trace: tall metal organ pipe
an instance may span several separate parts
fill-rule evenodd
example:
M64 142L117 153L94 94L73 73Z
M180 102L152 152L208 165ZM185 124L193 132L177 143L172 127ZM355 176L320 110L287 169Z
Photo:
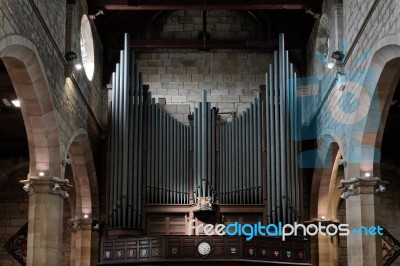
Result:
M246 110L237 117L233 118L232 121L222 124L220 138L219 142L221 146L220 152L221 178L220 180L219 199L220 204L262 204L262 180L261 141L262 127L259 123L261 122L261 106L259 93L255 99Z
M266 75L266 97L264 103L265 117L264 121L266 130L264 134L266 146L267 194L267 218L268 222L273 223L281 222L286 223L293 223L300 220L301 207L300 200L300 192L301 184L298 173L297 162L297 146L299 121L296 116L298 115L297 108L295 75L292 64L289 64L288 56L288 52L284 50L284 36L280 33L279 40L279 50L274 53L274 63L270 65L269 71Z
M203 89L201 97L202 101L199 103L199 107L194 109L193 118L194 132L193 145L194 163L193 161L194 169L194 183L193 188L195 201L200 197L204 198L206 197L210 197L212 201L214 200L216 184L215 179L215 143L216 132L215 127L215 116L216 114L215 109L211 109L210 105L207 101L207 92Z
M189 161L189 127L177 121L173 118L157 104L148 92L148 86L142 84L141 75L134 61L134 56L130 49L130 36L125 33L124 50L120 52L120 61L116 66L116 70L112 75L111 123L110 142L111 160L109 186L109 201L108 222L110 227L141 228L143 198L148 204L188 204L189 200L188 185L189 169L186 165ZM142 195L142 187L145 187L145 195Z
M292 223L301 219L301 182L297 165L297 141L299 137L299 106L296 99L296 74L288 59L288 52L284 50L283 34L279 36L279 49L274 54L274 63L270 65L265 76L265 95L259 93L245 111L230 121L217 126L217 110L207 102L207 91L202 91L201 101L192 114L193 119L191 127L177 121L152 99L147 86L142 84L141 74L135 63L134 53L130 51L129 35L125 34L124 49L120 54L120 60L112 76L112 87L110 135L110 149L111 155L109 187L108 224L112 227L141 228L143 204L188 204L193 197L195 201L200 197L210 197L212 202L222 204L265 204L268 223Z

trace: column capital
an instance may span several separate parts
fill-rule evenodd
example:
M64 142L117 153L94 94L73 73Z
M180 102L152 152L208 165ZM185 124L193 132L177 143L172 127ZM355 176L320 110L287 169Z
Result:
M70 197L67 192L73 186L69 184L69 179L61 179L57 177L40 177L32 176L25 180L21 180L20 183L24 184L23 189L30 194L39 193L57 194L64 198Z
M68 224L72 231L85 230L91 230L92 228L93 219L91 218L80 218L76 216L73 218L69 219Z
M386 187L390 182L384 181L378 177L353 177L349 179L342 179L338 188L342 191L341 198L346 199L350 196L361 194L378 194L382 193L386 191Z

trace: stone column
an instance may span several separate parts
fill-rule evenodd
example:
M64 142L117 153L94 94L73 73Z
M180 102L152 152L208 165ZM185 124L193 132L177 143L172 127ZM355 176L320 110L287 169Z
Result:
M341 198L346 199L346 218L350 231L355 228L357 229L364 225L367 228L380 225L380 199L379 194L386 190L385 185L389 184L377 177L354 177L347 180L342 180L339 187L342 191ZM378 266L382 265L382 247L381 238L376 229L376 235L366 235L364 229L361 235L352 231L347 238L348 266Z
M93 261L91 261L92 245L92 218L80 218L76 217L69 220L69 224L72 231L71 242L71 265L93 265ZM94 265L96 262L94 260Z
M28 230L27 253L27 265L46 265L51 266L56 265L60 265L61 261L63 221L63 204L64 198L68 197L66 190L73 186L68 184L68 180L60 179L56 177L30 177L26 180L19 181L24 184L23 189L29 193L29 207Z

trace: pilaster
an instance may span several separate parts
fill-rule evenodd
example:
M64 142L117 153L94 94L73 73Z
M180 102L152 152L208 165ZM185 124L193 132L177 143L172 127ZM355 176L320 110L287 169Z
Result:
M385 192L388 182L384 181L377 177L354 177L347 180L342 180L339 187L342 191L341 198L346 199L346 219L350 230L359 228L364 225L367 228L380 225L380 194ZM365 232L360 235L356 233L351 232L347 238L348 254L348 260L349 266L377 266L382 264L381 238L379 234L373 235L366 235Z
M67 179L60 179L57 177L30 177L26 180L19 181L24 185L23 189L29 193L29 207L28 230L27 257L27 265L59 265L61 262L62 240L63 218L63 200L69 196L67 190L71 187Z

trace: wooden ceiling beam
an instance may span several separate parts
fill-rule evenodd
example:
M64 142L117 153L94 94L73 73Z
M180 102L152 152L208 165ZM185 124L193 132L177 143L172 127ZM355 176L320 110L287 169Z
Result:
M278 40L267 41L269 40L209 40L204 43L202 40L132 40L131 44L131 48L135 50L163 49L227 49L261 49L267 51L272 51L277 49L278 45ZM290 49L293 48L298 48L298 42L286 42L285 46Z
M248 1L240 0L217 0L199 1L177 0L170 0L166 1L158 0L122 0L118 1L106 0L94 0L90 2L90 6L104 9L105 10L177 10L194 9L217 10L280 10L284 9L291 10L296 10L303 9L306 7L312 7L315 5L315 1L305 0L252 0Z

